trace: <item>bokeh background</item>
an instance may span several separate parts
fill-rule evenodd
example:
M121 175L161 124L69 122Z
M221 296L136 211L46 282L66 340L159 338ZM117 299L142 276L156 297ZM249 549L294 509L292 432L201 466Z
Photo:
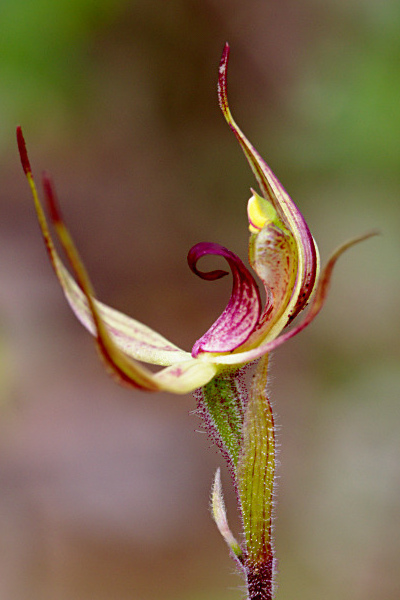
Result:
M202 433L191 396L149 395L121 389L103 372L90 338L70 313L47 260L17 155L14 133L16 123L22 123L36 174L49 169L56 180L64 212L102 300L149 324L188 349L225 306L231 283L198 281L186 267L186 252L197 241L217 241L245 257L248 237L245 208L254 179L219 110L216 97L217 64L226 39L232 47L229 80L230 101L237 120L301 207L319 244L323 259L342 241L376 227L383 234L351 250L339 261L327 307L309 329L274 353L270 388L279 426L280 462L275 538L280 567L278 600L396 600L400 597L399 324L400 130L400 3L396 0L201 0L57 0L1 0L0 11L0 598L7 600L237 600L244 596L224 545L208 513L209 491L214 469L223 462ZM235 523L235 508L226 471L223 476L231 522Z

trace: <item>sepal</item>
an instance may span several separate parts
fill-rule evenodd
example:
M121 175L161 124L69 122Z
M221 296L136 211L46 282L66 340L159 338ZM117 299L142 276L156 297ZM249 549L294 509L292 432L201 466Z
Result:
M293 319L307 303L314 289L315 283L318 277L319 267L319 256L317 247L303 216L279 180L247 138L237 124L233 117L229 107L227 93L227 72L230 48L226 43L221 59L219 68L218 93L220 107L227 122L239 143L265 199L272 203L282 221L291 232L295 240L297 259L297 277L294 291L284 313L284 320ZM301 304L297 301L301 298Z

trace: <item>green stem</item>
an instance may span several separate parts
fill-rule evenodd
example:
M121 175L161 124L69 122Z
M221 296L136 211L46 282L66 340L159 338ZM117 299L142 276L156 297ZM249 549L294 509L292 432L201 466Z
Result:
M243 440L237 468L237 480L244 525L246 546L246 557L245 564L249 597L250 600L271 600L273 596L274 559L272 545L271 533L275 471L275 431L273 415L266 391L268 357L261 358L257 366L251 387L243 427Z

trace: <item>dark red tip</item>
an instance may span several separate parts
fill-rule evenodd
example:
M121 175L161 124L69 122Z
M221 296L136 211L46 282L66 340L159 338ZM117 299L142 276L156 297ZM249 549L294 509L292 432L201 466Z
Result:
M227 72L230 50L229 44L227 42L224 47L219 65L218 84L218 96L219 104L221 109L224 114L228 108L227 99Z
M53 182L49 174L44 172L42 176L42 183L46 202L48 207L49 215L53 223L62 221L61 214L58 204L57 198Z
M17 136L17 140L20 157L21 162L25 175L32 174L32 172L27 152L25 140L22 132L22 128L18 125L16 132Z
M228 42L226 42L224 46L223 53L222 52L221 62L227 61L226 60L229 56L230 51L230 47Z

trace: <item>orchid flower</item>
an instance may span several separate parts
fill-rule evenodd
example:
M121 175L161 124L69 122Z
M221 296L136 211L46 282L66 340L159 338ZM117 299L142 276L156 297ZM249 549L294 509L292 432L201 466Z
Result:
M227 525L219 471L216 475L212 492L212 512L218 527L246 578L249 596L253 600L272 599L274 563L271 534L275 463L274 421L265 388L269 353L308 326L320 311L325 302L335 262L346 249L371 235L367 234L344 244L334 253L320 273L317 246L302 215L277 178L245 136L232 117L227 98L227 72L229 48L226 44L220 63L218 87L219 103L225 119L239 142L259 186L260 193L253 190L247 208L250 236L248 261L264 287L265 300L263 305L255 277L237 255L217 243L199 243L189 250L188 262L192 271L201 278L212 281L229 274L224 270L202 271L197 266L202 256L213 255L225 259L232 275L232 292L226 308L204 335L194 343L191 353L183 350L143 324L98 301L89 277L62 217L51 178L43 174L43 188L50 220L71 268L72 276L62 262L55 248L48 223L37 192L21 128L16 129L22 165L31 189L40 226L50 260L67 300L78 319L96 339L98 348L107 367L121 382L142 390L170 392L180 394L195 391L207 431L216 442L227 460L233 479L244 529L244 543L238 543ZM243 378L243 367L257 360L258 364L249 391ZM306 317L290 329L286 329L308 304ZM156 374L142 363L162 366Z
M61 215L52 181L48 174L43 174L43 188L49 211L49 216L75 278L65 268L55 248L46 217L38 196L21 128L16 129L22 165L32 191L40 227L51 262L67 300L78 319L96 339L100 353L109 369L123 382L136 388L152 391L162 390L183 395L205 385L224 369L235 368L260 358L306 327L320 310L325 300L333 267L340 254L355 241L343 246L333 255L320 277L317 247L303 217L276 177L246 138L234 121L228 106L226 90L226 74L229 52L228 44L222 56L219 73L219 100L224 116L239 142L260 186L262 196L253 191L248 204L250 236L249 250L250 264L265 286L266 302L263 308L255 278L235 253L215 243L199 243L191 249L188 255L189 266L195 274L207 280L214 280L227 275L227 271L217 270L206 273L197 269L197 263L202 256L213 254L225 258L233 275L232 293L228 304L219 318L194 345L191 353L180 348L143 324L109 307L97 300L91 281ZM293 329L282 334L283 330L306 305L314 291L314 298L307 317ZM143 362L165 367L155 373L144 367Z

